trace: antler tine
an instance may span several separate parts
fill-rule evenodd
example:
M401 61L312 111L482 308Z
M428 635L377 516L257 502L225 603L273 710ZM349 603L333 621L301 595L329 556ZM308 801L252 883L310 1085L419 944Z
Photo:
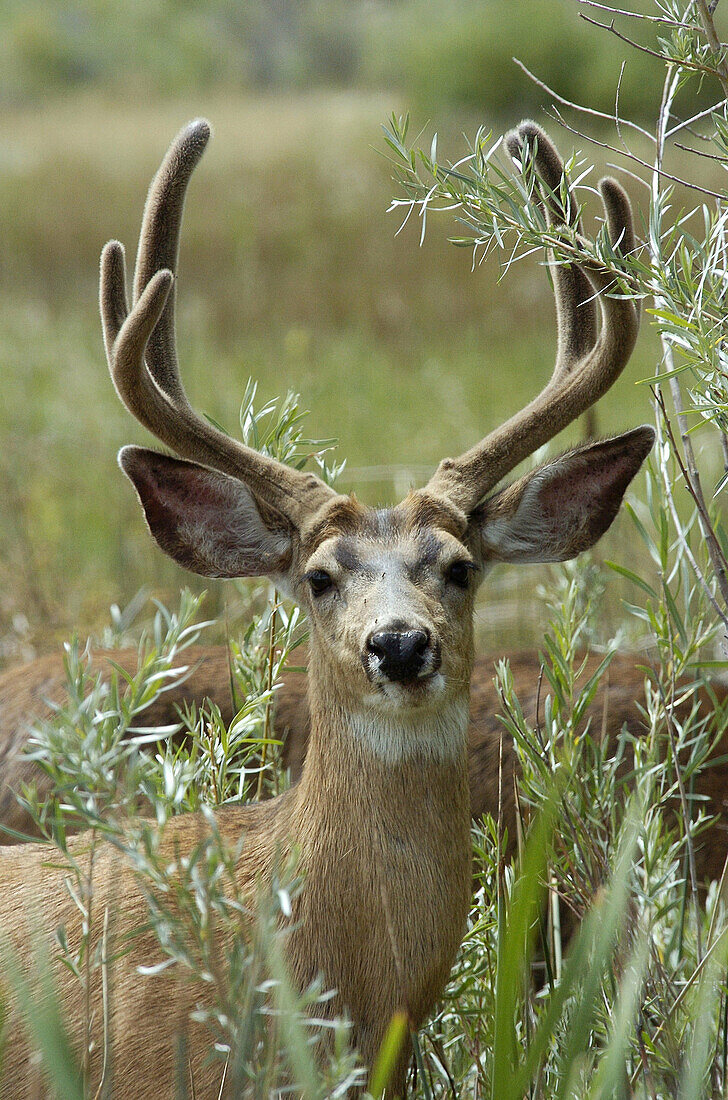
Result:
M172 143L150 186L145 206L140 234L134 275L133 302L137 301L151 278L158 270L167 269L177 275L180 235L186 192L192 173L202 157L211 136L210 124L204 119L197 119L188 124ZM173 284L161 317L149 340L146 351L147 366L156 382L176 404L189 405L179 376L175 332L175 288Z
M100 308L104 343L107 359L110 364L113 346L128 315L128 307L126 293L126 269L123 245L117 241L109 241L102 251L100 265Z
M204 151L210 132L209 124L201 119L182 130L172 144L150 188L143 221L135 277L135 301L129 313L126 302L124 250L117 241L109 242L102 252L100 294L105 346L112 379L123 404L145 427L180 456L212 467L245 482L253 493L297 525L337 494L315 475L295 470L238 442L210 424L191 409L179 376L174 335L173 285L184 198L191 173Z
M552 269L557 319L557 354L554 375L560 375L594 346L597 338L597 309L592 286L583 270L576 264L553 264ZM513 160L520 164L524 163L524 155L532 157L541 186L539 190L549 226L556 228L566 224L581 232L578 205L566 181L566 210L562 201L562 185L564 181L564 165L559 153L538 125L527 119L516 129L505 136L505 145Z
M556 294L559 338L559 349L552 378L535 399L459 458L443 460L425 490L446 498L469 515L501 478L595 403L613 385L625 366L636 342L640 315L632 300L607 296L615 281L610 271L594 263L585 266L552 264ZM519 155L523 144L535 150L535 167L543 182L542 199L554 229L563 224L576 225L577 208L572 199L564 213L560 195L562 162L550 139L534 122L526 121L507 140L508 150ZM614 179L603 179L599 184L612 246L626 252L635 248L630 199ZM588 300L598 296L602 321L600 334L595 340L589 307L581 313L586 288Z

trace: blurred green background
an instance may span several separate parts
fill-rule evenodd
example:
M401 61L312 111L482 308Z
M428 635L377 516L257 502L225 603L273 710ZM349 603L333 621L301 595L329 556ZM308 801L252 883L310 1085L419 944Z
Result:
M125 603L145 583L167 600L188 580L152 546L131 490L115 465L119 445L149 440L118 403L107 376L97 313L98 254L106 239L119 236L133 257L146 188L172 135L190 118L204 113L214 122L215 138L192 183L183 235L178 336L184 380L194 404L234 429L247 377L259 379L261 400L291 388L301 391L315 436L337 435L349 464L342 486L373 502L387 502L426 477L441 456L462 450L541 388L552 368L555 343L552 296L539 256L518 264L501 284L495 259L472 272L469 254L448 244L449 220L432 220L422 249L415 219L399 237L397 215L385 213L395 190L380 131L389 113L409 111L427 146L436 128L441 153L457 160L480 124L498 133L528 114L540 118L551 100L511 61L514 55L562 94L610 112L625 57L619 97L623 114L650 119L659 105L662 66L583 22L577 0L415 2L411 0L254 0L205 3L163 0L4 3L0 4L0 497L0 666L47 648L75 628L83 636L104 621L109 602ZM532 598L538 569L496 572L478 617L482 645L528 643L541 634L541 615ZM656 342L646 330L625 378L599 411L599 431L626 428L650 416L646 389L633 383L655 372ZM602 553L628 555L633 535L623 516ZM238 599L230 585L212 585L212 610ZM573 151L575 138L550 124L564 154ZM637 206L645 201L637 184L626 181Z

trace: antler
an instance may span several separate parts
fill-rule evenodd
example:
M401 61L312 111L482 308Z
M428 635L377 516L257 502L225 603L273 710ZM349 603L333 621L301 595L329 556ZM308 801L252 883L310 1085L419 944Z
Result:
M596 265L585 266L551 263L557 311L558 349L553 376L539 396L459 458L443 460L428 484L427 491L448 498L468 515L501 478L594 404L612 386L624 368L636 342L640 314L633 300L605 296L615 282L612 273ZM542 184L542 200L550 227L558 230L563 224L578 228L577 205L567 187L565 211L560 198L564 163L545 132L535 123L527 120L505 138L510 155L521 164L525 153L533 158ZM630 201L622 188L614 179L604 178L599 185L612 245L626 255L635 247ZM602 325L597 338L595 294L601 307Z
M314 475L297 471L238 442L212 426L192 410L180 379L175 342L174 287L182 215L188 182L211 137L207 120L196 120L184 128L174 140L149 190L142 224L134 278L134 297L131 312L127 306L124 249L118 241L108 242L101 255L100 302L106 352L112 379L123 404L140 422L181 457L191 459L244 481L253 493L299 527L305 517L338 494Z

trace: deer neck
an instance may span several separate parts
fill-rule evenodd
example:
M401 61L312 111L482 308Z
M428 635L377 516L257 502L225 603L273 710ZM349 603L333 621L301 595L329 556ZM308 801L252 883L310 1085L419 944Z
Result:
M320 704L315 695L311 701L311 739L291 823L305 884L295 907L298 927L289 940L289 964L297 983L305 987L319 972L340 997L331 1003L331 1012L346 1009L358 1023L355 1039L367 1060L373 1060L392 1012L402 1008L416 1027L425 1017L445 984L464 930L471 889L469 797L466 754L468 695L447 702L439 711L398 721L353 710L340 696ZM370 1034L360 1021L373 1020Z
M467 690L453 695L436 707L413 708L407 712L375 708L365 703L356 705L331 683L324 693L310 692L311 735L301 784L306 793L338 787L352 791L364 783L372 795L375 787L382 787L379 797L387 799L393 776L407 776L410 782L418 784L418 777L430 785L439 775L447 786L455 776L466 773L467 733L469 714L469 694Z
M454 856L454 848L469 853L469 797L467 763L468 692L461 691L434 707L401 714L354 706L345 695L346 685L326 684L326 691L318 694L314 677L310 701L311 733L306 762L297 791L295 816L301 851L309 870L318 862L326 865L334 852L337 859L342 851L358 852L365 865L373 852L401 851L413 865L442 856ZM357 860L352 857L353 874Z

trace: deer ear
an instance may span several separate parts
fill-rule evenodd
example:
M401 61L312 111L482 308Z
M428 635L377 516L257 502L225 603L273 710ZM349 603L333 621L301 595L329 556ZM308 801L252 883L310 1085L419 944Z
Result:
M207 577L227 578L265 575L279 579L287 572L291 559L292 542L290 526L278 512L254 497L243 482L208 468L136 446L127 446L119 452L119 464L135 486L151 533L163 551L185 568Z
M616 515L627 487L641 466L654 442L654 430L646 425L620 436L587 445L567 453L532 471L513 484L497 492L476 509L470 521L475 543L484 561L535 562L566 561L592 546L609 527Z

